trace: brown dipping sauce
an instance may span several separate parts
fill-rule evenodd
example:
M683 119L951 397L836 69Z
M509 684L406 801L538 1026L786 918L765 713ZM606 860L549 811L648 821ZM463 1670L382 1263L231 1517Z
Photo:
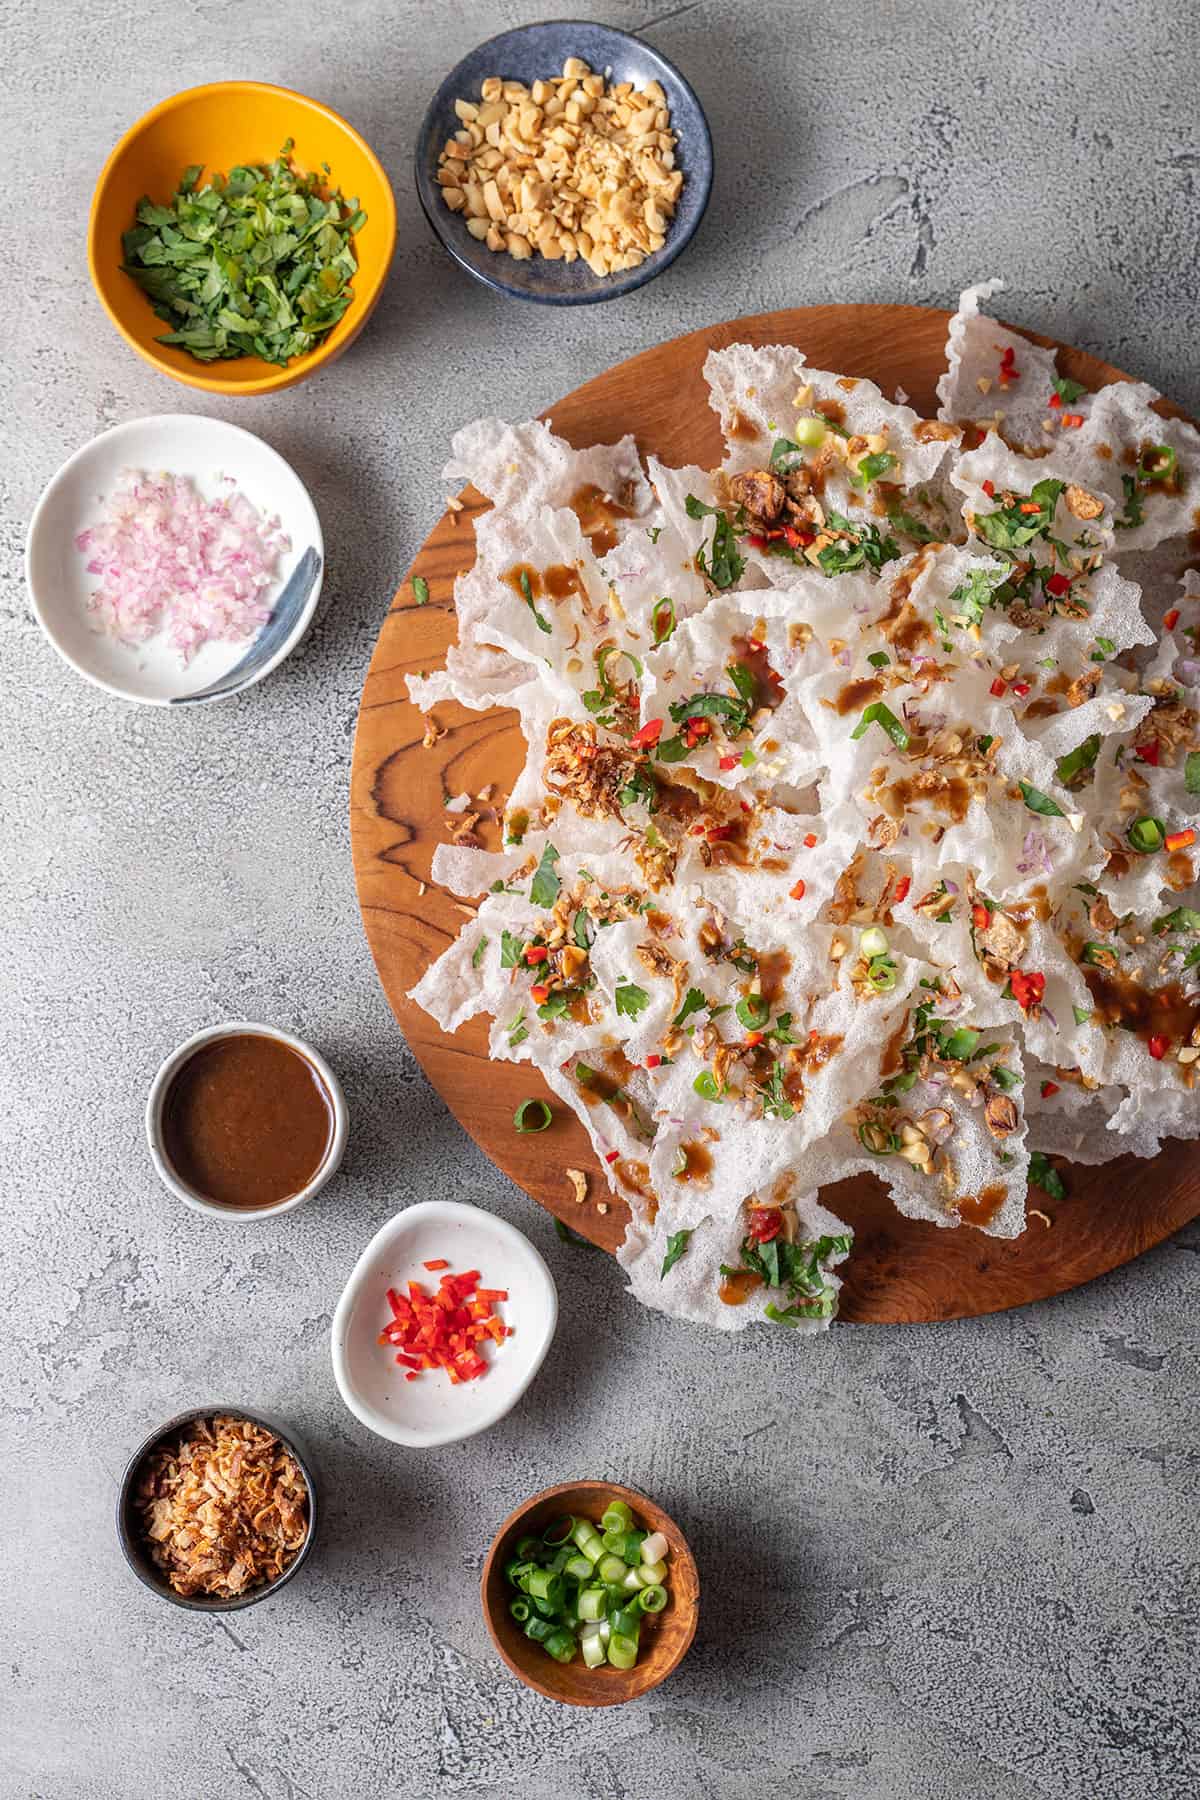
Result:
M175 1074L167 1090L162 1109L162 1134L165 1157L182 1183L206 1200L238 1210L262 1209L293 1197L309 1185L325 1160L334 1136L334 1103L309 1060L280 1041L260 1034L240 1033L212 1040L195 1051Z

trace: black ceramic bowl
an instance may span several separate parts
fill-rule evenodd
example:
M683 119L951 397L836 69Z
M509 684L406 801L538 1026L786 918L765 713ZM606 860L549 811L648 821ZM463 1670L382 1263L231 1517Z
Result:
M713 156L711 136L700 100L678 69L657 51L635 36L595 22L562 20L535 23L500 34L472 51L445 77L427 111L417 143L415 163L417 192L430 223L449 253L469 274L500 293L542 304L563 306L593 303L623 296L653 279L673 262L691 240L705 212L712 184ZM461 126L453 105L458 98L478 101L482 81L493 75L526 83L559 76L567 57L580 57L596 73L607 73L612 82L632 81L638 88L656 79L665 92L677 141L676 161L686 178L662 248L648 256L635 270L597 277L585 261L550 261L536 255L523 262L492 251L468 233L464 215L451 212L442 200L436 178L438 158L447 139Z
M283 1429L277 1422L241 1406L217 1404L191 1409L174 1417L151 1433L131 1456L121 1480L116 1511L117 1532L123 1554L134 1573L155 1594L180 1608L200 1612L220 1613L240 1610L272 1595L292 1579L309 1556L315 1536L318 1518L317 1491L311 1460L291 1432ZM206 1596L185 1597L176 1592L164 1579L147 1550L134 1509L133 1498L137 1474L150 1451L197 1420L218 1416L246 1419L272 1432L295 1459L307 1487L309 1524L304 1543L279 1577L233 1598Z

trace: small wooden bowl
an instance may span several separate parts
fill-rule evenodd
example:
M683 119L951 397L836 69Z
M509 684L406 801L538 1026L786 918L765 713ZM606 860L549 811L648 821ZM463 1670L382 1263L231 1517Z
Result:
M586 1481L564 1483L541 1491L512 1512L500 1528L489 1550L481 1578L482 1607L489 1633L503 1661L526 1685L552 1700L579 1706L617 1705L639 1697L661 1684L680 1664L693 1641L699 1616L699 1576L690 1548L676 1523L648 1497L614 1482ZM668 1539L668 1604L661 1613L644 1615L638 1662L627 1672L604 1665L592 1671L578 1658L560 1665L536 1643L526 1638L508 1608L515 1591L509 1587L503 1570L519 1537L540 1535L552 1521L568 1513L599 1522L606 1505L615 1498L627 1502L638 1526L660 1532Z

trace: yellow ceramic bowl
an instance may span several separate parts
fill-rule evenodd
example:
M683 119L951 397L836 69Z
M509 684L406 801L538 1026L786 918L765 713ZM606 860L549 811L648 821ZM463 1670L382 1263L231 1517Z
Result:
M90 213L88 251L92 280L106 312L125 340L157 370L190 386L223 395L258 395L294 386L345 350L362 329L380 296L393 254L396 230L395 202L386 172L362 138L334 111L292 90L253 81L224 81L190 89L166 99L132 126L112 151L97 182ZM204 164L205 178L238 164L270 162L288 138L294 139L293 161L304 172L328 162L331 179L349 202L356 199L368 217L353 241L359 267L353 283L354 300L340 321L312 353L292 359L286 369L249 357L206 363L154 340L168 330L136 283L122 272L122 233L135 223L135 207L144 194L165 203L175 191L182 171L192 163Z

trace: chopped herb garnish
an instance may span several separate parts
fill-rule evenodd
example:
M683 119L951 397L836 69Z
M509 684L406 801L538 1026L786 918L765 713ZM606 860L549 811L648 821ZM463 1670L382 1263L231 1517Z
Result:
M423 577L414 576L411 583L417 606L423 606L428 603L430 597L428 583Z
M1090 1022L1092 1015L1091 1010L1074 1005L1073 1008L1074 1021L1078 1026Z
M1132 529L1144 523L1144 510L1141 500L1138 481L1134 476L1126 474L1121 477L1125 503L1124 511L1121 515L1114 517L1114 528L1119 529Z
M720 1103L723 1099L723 1089L718 1089L715 1079L710 1071L704 1070L695 1079L693 1083L693 1089L702 1098L711 1102Z
M473 969L478 969L490 942L488 937L482 936L476 946L471 961Z
M769 1003L760 995L751 994L738 1001L735 1007L735 1015L741 1024L748 1030L760 1030L767 1024L770 1013Z
M707 575L715 587L722 590L729 588L739 579L745 568L744 560L738 552L732 524L721 508L704 504L696 496L689 494L686 498L685 506L688 516L696 521L713 516L715 523L709 559L706 563L703 545L696 552L696 566L702 573Z
M514 1112L513 1123L518 1133L525 1134L539 1133L546 1130L553 1121L553 1113L551 1107L544 1099L535 1098L523 1101Z
M740 1246L741 1265L759 1275L769 1288L785 1290L792 1304L782 1311L770 1304L763 1312L775 1322L795 1324L805 1317L828 1316L833 1310L837 1294L826 1283L821 1265L831 1257L849 1254L853 1242L852 1235L824 1236L811 1241L789 1242L781 1235L760 1244L748 1235ZM722 1274L733 1272L723 1267Z
M525 945L525 941L503 928L501 938L501 968L511 968L517 966L522 962Z
M1095 640L1097 650L1091 654L1091 660L1097 662L1104 662L1106 658L1115 655L1117 647L1114 641L1106 637L1097 636Z
M238 166L198 187L200 165L185 170L169 203L138 202L135 225L123 234L123 271L146 292L155 313L173 328L156 341L180 347L202 363L253 355L282 368L320 343L349 308L358 265L351 240L367 216L345 202L338 188L330 188L327 168L300 175L290 162L290 138L269 166Z
M1025 805L1033 813L1049 817L1065 817L1063 810L1052 798L1022 779L1019 785Z
M851 484L856 487L865 488L898 464L898 458L894 455L884 451L863 456L857 468L850 473Z
M1027 500L1015 495L1009 503L988 514L975 514L975 529L978 535L995 548L1007 551L1015 551L1047 533L1053 524L1057 501L1065 485L1061 480L1047 479L1035 484Z
M656 647L668 640L675 631L677 623L675 601L668 596L656 601L651 612L651 626L653 643Z
M686 1251L693 1229L680 1229L668 1237L666 1254L661 1267L660 1280L664 1278L670 1270Z
M552 908L559 895L562 884L554 868L559 860L559 853L553 844L547 844L534 875L530 890L530 900L534 906L544 909Z
M1065 405L1070 406L1084 394L1088 391L1084 385L1069 378L1057 377L1053 379L1053 388L1060 401Z
M615 1003L618 1014L636 1020L649 1004L650 997L645 990L632 983L618 984L615 990Z
M858 724L851 733L851 737L856 740L863 737L871 724L876 723L880 725L898 748L903 751L908 749L909 741L909 733L885 703L878 701L872 703L865 708Z
M519 582L523 598L540 630L547 635L551 633L552 627L548 620L539 612L535 603L527 570L522 568L519 575Z
M1005 584L1005 575L999 571L973 568L965 580L952 591L946 603L956 624L963 625L978 625L982 623L985 610L990 607L997 592Z
M701 990L694 988L689 988L680 1009L672 1021L672 1029L679 1029L692 1014L703 1010L708 1004L706 997Z
M510 1047L517 1047L528 1038L528 1030L524 1022L525 1018L525 1011L523 1007L511 1023L507 1032L508 1040Z
M1200 751L1192 751L1187 754L1185 765L1185 789L1187 793L1193 795L1200 794Z
M877 651L868 655L867 660L869 664L877 669L881 669L890 665L890 658L887 652Z
M1072 780L1095 764L1101 741L1100 734L1093 734L1075 749L1059 758L1056 767L1056 777L1063 786L1069 785Z
M825 518L828 529L839 534L837 539L823 548L818 555L819 566L828 578L869 566L877 570L885 563L900 558L900 548L891 536L882 536L874 524L855 524L836 511L830 511Z
M1066 1189L1060 1174L1043 1153L1036 1151L1029 1156L1028 1181L1037 1186L1051 1198L1060 1201L1066 1199Z
M573 924L573 935L575 943L578 947L586 950L590 949L595 937L595 928L591 917L587 911L582 907L576 912Z
M1141 855L1154 854L1162 848L1166 837L1166 828L1164 822L1152 816L1143 815L1132 822L1127 831L1127 840L1132 848Z

